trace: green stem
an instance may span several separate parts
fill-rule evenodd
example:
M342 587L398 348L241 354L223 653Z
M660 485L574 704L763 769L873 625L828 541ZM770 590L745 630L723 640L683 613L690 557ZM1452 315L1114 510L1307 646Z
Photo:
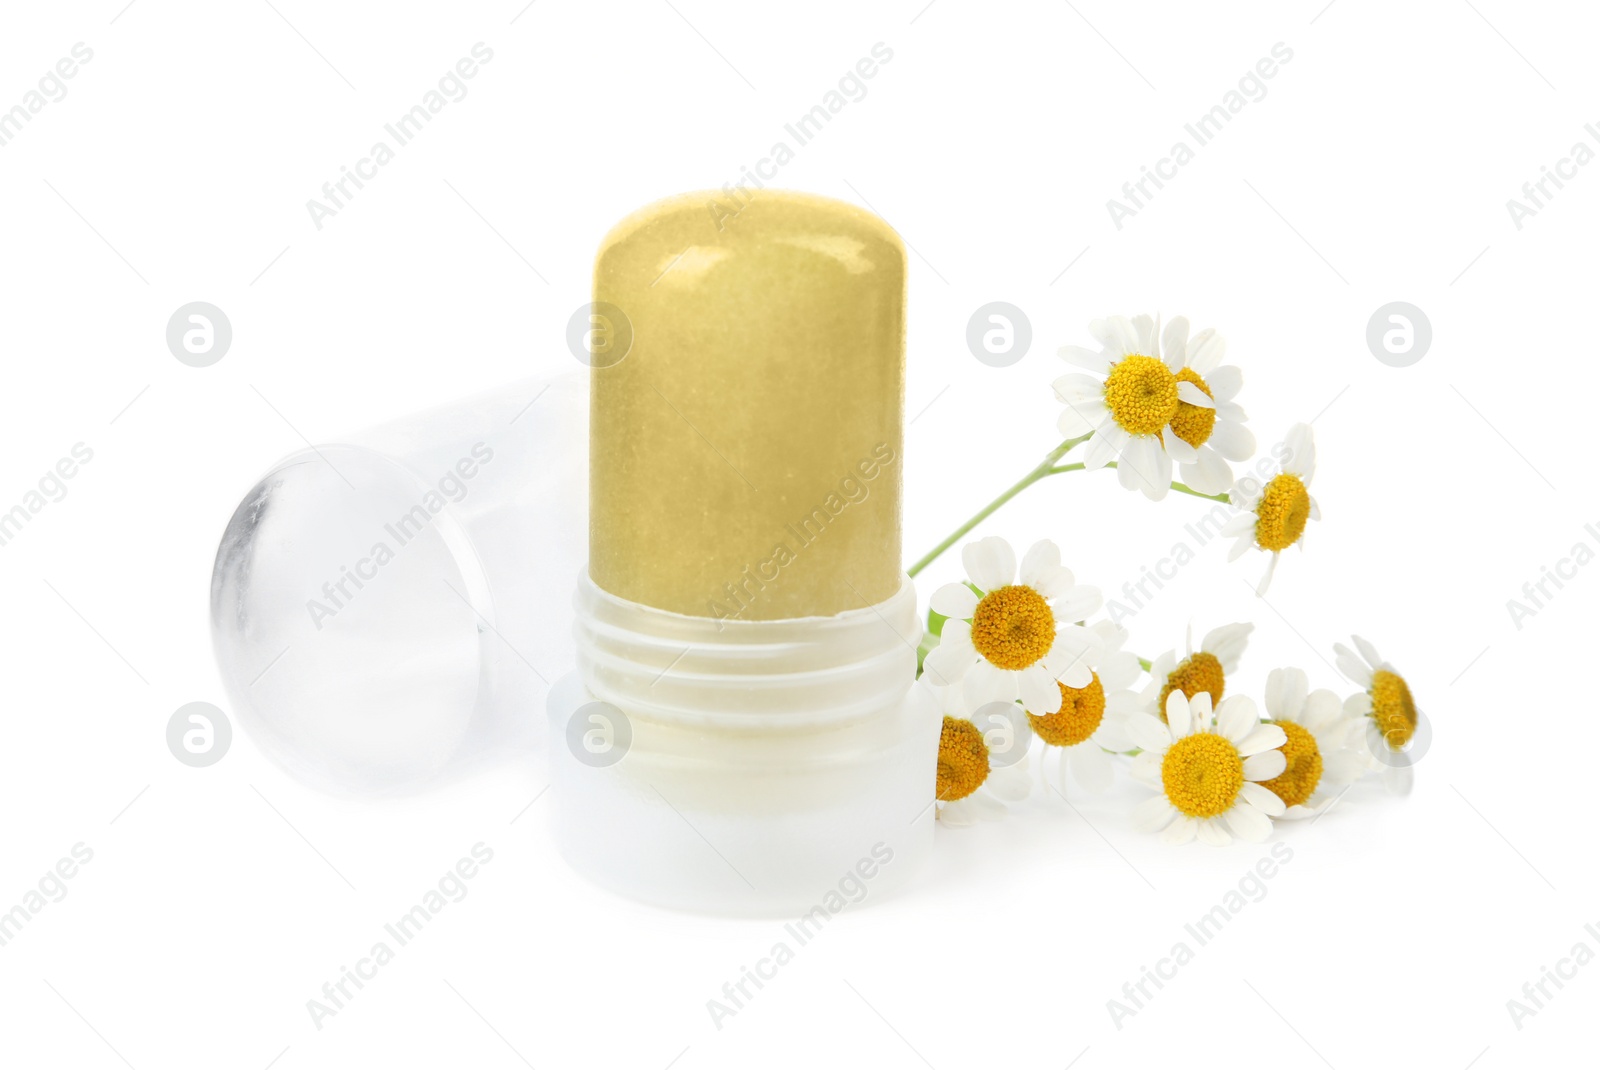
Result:
M908 575L913 578L940 557L958 541L1009 501L1033 484L1051 475L1084 470L1086 466L1082 462L1060 465L1056 463L1073 448L1089 439L1093 435L1085 435L1078 438L1066 440L1049 453L1038 465L959 527L908 569ZM1230 499L1227 493L1211 495L1200 492L1180 482L1173 481L1171 489L1198 498L1228 504ZM1105 468L1117 468L1117 462L1107 462Z
M1062 472L1082 469L1084 465L1078 464L1056 467L1056 462L1074 447L1086 441L1091 435L1085 435L1078 438L1066 440L1049 453L1038 465L954 531L908 569L908 576L914 577L945 553L952 546L975 527L1024 490L1045 477Z

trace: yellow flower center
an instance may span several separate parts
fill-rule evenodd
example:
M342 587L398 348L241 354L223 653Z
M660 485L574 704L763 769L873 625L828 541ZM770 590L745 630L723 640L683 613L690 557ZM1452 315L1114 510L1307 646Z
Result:
M1221 702L1225 687L1224 671L1219 659L1210 653L1201 651L1184 660L1169 674L1158 698L1158 713L1162 721L1166 721L1165 707L1168 696L1174 691L1181 691L1189 699L1202 692L1210 693L1213 709Z
M1100 678L1096 673L1084 688L1072 688L1058 681L1062 702L1056 712L1040 716L1028 713L1029 720L1035 732L1046 744L1063 747L1072 746L1087 741L1101 723L1106 707L1106 698Z
M967 798L983 784L989 773L988 750L980 731L972 722L947 716L943 720L937 765L936 799L947 802Z
M1115 420L1126 432L1137 435L1158 435L1163 426L1173 419L1179 407L1177 378L1160 359L1142 355L1128 355L1111 367L1105 386L1105 401Z
M1303 533L1311 512L1310 497L1305 485L1299 477L1289 473L1279 473L1268 485L1257 507L1256 542L1264 550L1276 552L1286 549L1297 541Z
M1390 671L1381 669L1374 672L1371 693L1374 719L1381 735L1392 749L1402 749L1411 739L1418 725L1417 709L1408 686L1402 677Z
M1212 434L1216 419L1216 409L1191 404L1180 400L1177 413L1171 420L1172 432L1181 440L1196 448L1204 444ZM1194 384L1209 397L1213 396L1212 390L1202 377L1186 366L1176 376L1177 380Z
M1269 781L1262 781L1262 786L1275 793L1288 807L1306 803L1318 786L1323 770L1323 760L1313 734L1301 725L1287 720L1270 720L1263 723L1276 725L1283 729L1287 738L1285 744L1279 748L1285 756L1286 766L1284 773Z
M1206 732L1186 736L1174 742L1163 758L1161 775L1166 796L1175 808L1189 817L1208 818L1220 815L1232 807L1244 783L1243 760L1232 743L1218 734Z
M991 664L1005 670L1021 670L1033 665L1048 653L1056 639L1056 621L1049 604L1035 589L1023 585L1008 585L994 590L985 595L976 608L971 624L971 639L975 648Z

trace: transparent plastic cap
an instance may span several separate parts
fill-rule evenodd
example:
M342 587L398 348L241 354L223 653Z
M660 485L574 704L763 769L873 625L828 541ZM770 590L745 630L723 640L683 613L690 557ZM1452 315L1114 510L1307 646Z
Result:
M544 694L574 664L572 586L584 563L587 532L587 382L579 372L553 380L522 382L284 457L249 491L229 522L218 549L210 591L214 651L237 718L259 747L298 779L329 792L369 794L411 790L465 769L491 751L537 746Z

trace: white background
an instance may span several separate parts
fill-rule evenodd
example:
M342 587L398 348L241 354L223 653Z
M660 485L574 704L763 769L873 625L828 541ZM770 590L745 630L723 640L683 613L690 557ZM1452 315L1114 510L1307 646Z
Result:
M1600 168L1587 167L1519 230L1505 204L1600 121L1586 6L1450 0L1206 4L829 2L778 6L683 0L344 4L108 0L7 8L0 43L0 106L9 107L80 40L94 58L1 152L1 507L10 508L78 441L95 457L0 555L6 727L0 752L0 908L9 908L80 841L95 857L0 955L0 1062L81 1067L937 1066L1195 1065L1504 1067L1589 1062L1600 965L1587 967L1518 1031L1505 1004L1600 922L1593 844L1593 599L1600 569L1585 569L1519 630L1505 606L1600 520L1589 474L1597 386L1590 307ZM1105 1006L1231 889L1267 848L1165 849L1129 827L1130 783L1101 799L1033 797L1003 822L939 834L936 858L912 893L847 911L720 1031L705 1004L783 935L776 924L668 915L602 895L568 872L548 843L538 763L522 759L445 790L382 805L331 800L289 781L242 737L218 766L191 770L167 753L165 723L187 701L225 702L206 633L207 578L217 538L241 493L280 454L452 396L572 366L561 332L586 293L595 243L616 218L660 196L735 180L879 41L894 58L782 173L781 184L871 205L911 244L906 560L914 559L1054 445L1056 349L1101 314L1160 309L1224 331L1262 444L1315 417L1323 519L1258 602L1259 556L1230 566L1214 544L1130 624L1146 657L1230 619L1258 624L1236 687L1257 694L1270 667L1294 663L1334 687L1330 643L1359 630L1406 672L1436 732L1407 800L1363 784L1313 827L1279 825L1293 858L1218 939L1119 1031ZM1052 536L1082 579L1112 592L1165 554L1204 505L1178 495L1152 506L1104 473L1041 484L981 529L1026 544ZM479 840L495 851L469 892L319 1031L305 1004ZM422 135L319 232L304 207L480 40L495 57ZM1280 41L1294 56L1224 132L1119 231L1105 206ZM222 306L236 332L230 353L210 369L181 366L164 345L167 317L194 299ZM1394 299L1415 303L1432 319L1432 349L1409 369L1382 366L1364 343L1368 316ZM1035 344L1015 367L985 368L965 348L966 319L991 299L1026 310ZM954 554L924 575L923 595L957 574Z

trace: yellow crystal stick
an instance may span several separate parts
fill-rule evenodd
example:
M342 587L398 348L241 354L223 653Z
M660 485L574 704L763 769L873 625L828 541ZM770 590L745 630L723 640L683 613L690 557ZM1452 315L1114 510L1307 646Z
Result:
M637 603L691 616L764 620L827 616L880 603L897 593L904 578L900 559L906 259L902 241L882 219L841 201L791 192L757 191L730 212L725 194L688 194L656 203L629 216L605 237L595 263L594 301L632 335L624 358L592 372L590 578L604 591Z
M731 914L802 913L843 872L873 872L875 897L904 884L933 846L932 777L940 729L936 697L916 682L917 593L900 565L906 261L903 244L883 221L850 205L810 195L758 191L729 202L726 194L685 195L649 206L624 220L603 241L597 258L589 351L592 375L590 562L574 593L577 669L553 687L547 703L554 783L552 821L561 852L581 873L623 894L671 907Z

